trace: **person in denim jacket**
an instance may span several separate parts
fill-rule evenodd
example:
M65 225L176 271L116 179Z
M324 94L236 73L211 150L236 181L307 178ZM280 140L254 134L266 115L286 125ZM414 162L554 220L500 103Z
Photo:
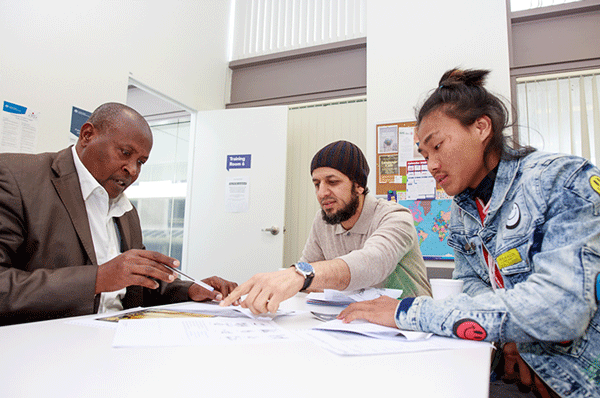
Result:
M400 301L386 298L351 305L338 316L346 322L359 318L402 329L430 332L438 335L499 343L503 345L504 378L530 388L537 396L600 397L600 316L598 310L600 275L600 170L583 158L568 155L544 153L529 147L509 146L503 132L508 125L508 113L502 102L482 86L488 70L453 70L445 73L438 88L430 95L418 112L416 133L420 151L428 161L428 169L445 191L454 197L448 242L455 251L455 269L452 278L464 280L463 293L436 301L429 297L405 298Z

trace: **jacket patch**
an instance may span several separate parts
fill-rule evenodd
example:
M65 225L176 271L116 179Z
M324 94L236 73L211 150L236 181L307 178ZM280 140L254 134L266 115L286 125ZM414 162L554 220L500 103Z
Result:
M596 384L600 384L600 358L596 358L585 370L586 373L591 380L593 380Z
M472 319L465 318L458 321L454 324L453 329L454 334L458 337L462 339L469 340L482 341L487 337L487 333L485 329L478 323Z
M517 227L520 223L521 219L521 214L520 209L517 203L514 203L509 216L506 222L506 225L507 229L513 229Z
M520 254L517 249L512 249L497 257L496 260L499 270L509 266L516 264L522 261Z
M592 188L595 191L599 194L600 194L600 176L596 175L595 175L591 177L589 181Z

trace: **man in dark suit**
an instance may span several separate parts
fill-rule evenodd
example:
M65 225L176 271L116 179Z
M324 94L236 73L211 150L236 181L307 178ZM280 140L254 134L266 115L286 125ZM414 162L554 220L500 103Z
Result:
M95 313L108 310L192 300L221 300L237 285L216 276L203 280L216 289L213 293L198 285L176 279L172 268L180 265L177 260L157 252L144 250L139 219L135 209L123 194L124 190L135 181L152 148L152 132L143 117L127 106L115 103L107 103L99 107L82 127L77 144L56 153L28 154L0 154L0 325Z

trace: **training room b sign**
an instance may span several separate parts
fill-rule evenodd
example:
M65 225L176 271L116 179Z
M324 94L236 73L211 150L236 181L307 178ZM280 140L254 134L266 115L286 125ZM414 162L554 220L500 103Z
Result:
M234 169L247 169L251 168L251 157L250 153L245 155L227 155L227 170Z

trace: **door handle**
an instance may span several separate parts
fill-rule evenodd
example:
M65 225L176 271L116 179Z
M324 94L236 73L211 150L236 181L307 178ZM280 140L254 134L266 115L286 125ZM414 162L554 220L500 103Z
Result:
M269 232L273 235L277 235L279 232L280 231L278 227L276 226L272 226L272 227L264 229L261 230L265 232Z

